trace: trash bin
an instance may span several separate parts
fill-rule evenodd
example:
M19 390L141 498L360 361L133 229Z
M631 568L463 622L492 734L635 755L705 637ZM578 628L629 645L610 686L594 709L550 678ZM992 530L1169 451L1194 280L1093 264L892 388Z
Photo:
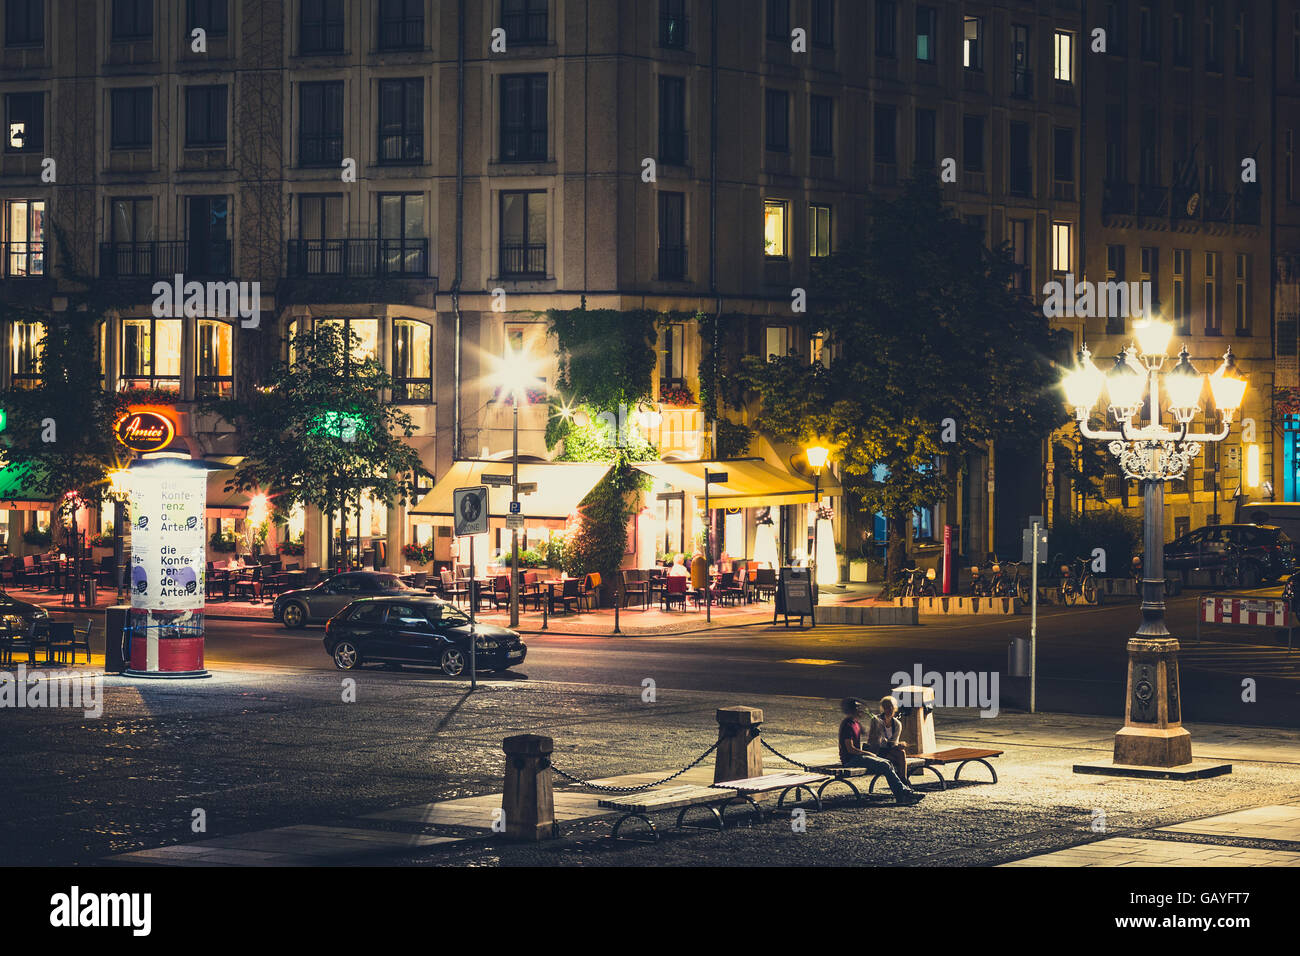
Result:
M1029 638L1017 637L1011 640L1008 649L1008 675L1014 677L1029 677L1031 666L1031 647Z
M84 593L83 595L86 608L93 608L97 599L97 583L93 575L87 577L84 583Z

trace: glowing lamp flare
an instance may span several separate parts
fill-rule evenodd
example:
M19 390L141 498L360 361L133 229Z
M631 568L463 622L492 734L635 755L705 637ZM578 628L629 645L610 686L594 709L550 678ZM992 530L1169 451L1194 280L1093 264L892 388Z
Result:
M1247 386L1247 381L1237 368L1235 357L1229 348L1220 367L1210 377L1210 385L1216 406L1229 420L1242 403Z
M1156 319L1149 319L1144 321L1136 322L1134 330L1142 356L1159 357L1164 358L1174 330L1171 325Z
M825 465L829 455L829 450L823 446L817 445L806 448L806 455L809 465L815 473L820 474Z
M1090 350L1085 346L1078 352L1078 361L1075 367L1063 377L1062 384L1069 404L1078 410L1089 411L1097 404L1106 381L1105 377L1092 360Z
M1111 407L1118 409L1131 409L1141 404L1146 383L1146 379L1130 361L1134 349L1130 348L1119 353L1115 364L1107 375L1107 383Z
M1170 398L1170 408L1181 421L1190 421L1199 409L1199 400L1204 384L1204 378L1191 363L1185 346L1179 356L1179 363L1165 376L1164 387Z

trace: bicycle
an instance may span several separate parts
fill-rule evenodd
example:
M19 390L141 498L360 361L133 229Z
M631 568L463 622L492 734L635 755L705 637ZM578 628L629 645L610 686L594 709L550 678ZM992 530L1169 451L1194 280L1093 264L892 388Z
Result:
M1011 572L1004 586L1005 596L1018 596L1022 603L1029 603L1031 598L1032 578L1032 570L1022 573L1023 562L1008 562Z
M900 576L903 580L901 593L902 597L932 597L937 595L934 583L936 573L933 568L923 572L918 568L906 568L900 571Z
M971 597L983 597L992 596L991 587L989 583L983 579L983 569L977 565L971 565L970 570L971 578L968 592Z
M1073 563L1079 566L1077 572L1072 572L1070 565L1066 564L1060 565L1062 578L1058 586L1058 594L1062 604L1075 605L1081 596L1086 603L1096 605L1100 603L1100 589L1096 578L1091 569L1091 560L1087 558L1076 558Z

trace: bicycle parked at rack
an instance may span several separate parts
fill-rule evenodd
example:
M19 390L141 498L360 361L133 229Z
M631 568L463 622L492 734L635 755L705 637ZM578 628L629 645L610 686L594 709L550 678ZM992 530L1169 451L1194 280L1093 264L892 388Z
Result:
M1062 576L1058 588L1058 595L1062 604L1073 605L1081 598L1088 604L1100 604L1100 588L1096 577L1091 568L1091 558L1077 558L1073 560L1074 569L1070 564L1062 563L1060 569Z
M938 595L935 586L936 573L933 568L923 571L918 568L904 568L900 573L901 586L900 595L904 597L933 597Z
M990 582L985 580L983 573L984 569L977 565L970 566L970 583L968 589L968 594L973 597L983 597L992 596L991 586Z

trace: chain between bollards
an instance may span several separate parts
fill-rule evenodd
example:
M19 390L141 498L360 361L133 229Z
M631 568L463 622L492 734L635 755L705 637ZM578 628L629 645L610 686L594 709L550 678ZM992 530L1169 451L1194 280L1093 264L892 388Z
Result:
M636 793L659 786L676 778L697 766L718 748L716 742L693 761L674 773L657 781L634 787L623 787L607 785L599 785L583 780L565 772L552 762L551 769L560 776L582 787L602 792L617 793Z

